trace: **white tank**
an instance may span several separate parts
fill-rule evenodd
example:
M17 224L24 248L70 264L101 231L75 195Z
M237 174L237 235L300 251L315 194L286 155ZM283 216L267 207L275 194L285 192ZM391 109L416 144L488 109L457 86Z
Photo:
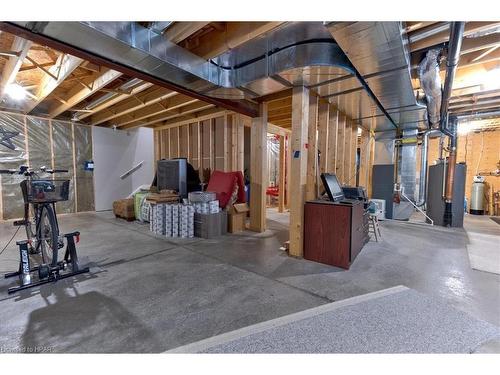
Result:
M483 181L474 181L472 185L471 197L470 206L470 214L483 215L484 213L484 195L485 185Z

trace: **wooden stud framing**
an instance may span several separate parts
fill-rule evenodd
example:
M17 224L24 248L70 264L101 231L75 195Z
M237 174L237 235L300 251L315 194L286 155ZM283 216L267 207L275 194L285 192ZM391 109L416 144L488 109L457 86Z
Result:
M74 178L74 184L73 182L74 190L74 194L75 200L74 198L75 208L74 206L75 212L78 212L78 196L77 191L78 191L77 174L76 153L75 140L75 136L74 123L73 122L71 123L72 151L73 164Z
M346 120L346 116L339 113L338 120L337 141L335 165L335 173L340 183L344 183L344 171L345 163L344 165L345 155L345 142Z
M317 130L318 108L318 97L315 95L310 95L309 100L309 116L308 125L307 142L308 146L307 151L307 162L306 185L305 200L311 200L316 199L317 191L316 185L317 179L317 149L318 151L317 142Z
M363 128L361 132L360 153L359 177L359 186L367 188L368 186L369 156L370 152L369 147L369 140L370 142L369 132Z
M242 115L238 114L236 115L237 123L236 125L237 129L237 166L236 164L237 169L235 170L238 170L244 173L244 154L245 150L244 149L245 145L244 140L244 126L243 122Z
M108 69L95 76L94 81L89 86L81 87L77 85L70 91L65 103L58 103L52 106L49 110L49 117L53 118L70 109L91 95L95 93L122 75L122 73L109 69Z
M278 206L278 210L280 213L284 212L285 206L286 185L285 180L285 166L286 160L285 149L286 147L285 136L281 135L279 139L279 148L280 146L279 155L279 189Z
M306 147L309 117L309 89L305 87L294 87L292 99L292 120L291 151L292 155L291 168L290 194L293 198L290 203L290 228L289 232L290 236L289 255L297 257L303 257L303 216L305 199L307 160L307 149Z
M344 138L344 161L343 176L342 182L349 185L352 174L351 167L352 145L352 136L351 125L352 121L346 117L345 125Z
M332 173L336 173L337 159L337 137L339 125L339 112L335 107L331 105L329 110L328 137L328 145L327 158L328 156L327 165L327 172Z
M70 55L62 54L58 59L55 65L48 70L58 78L56 79L49 75L44 75L44 76L37 89L35 96L38 99L34 100L28 101L23 108L24 113L29 113L59 86L81 63L82 59Z
M258 232L262 232L266 230L266 193L268 176L267 159L267 112L268 106L266 102L259 105L259 117L253 118L251 127L250 174L250 230Z
M288 210L290 206L290 189L291 175L290 171L291 167L291 136L287 136L286 138L285 136L286 141L286 145L285 152L286 155L285 172L286 179L285 184L285 206Z
M329 127L329 115L330 107L329 103L319 100L318 107L317 143L317 147L320 154L318 169L320 174L328 171L328 143L329 135L328 137Z
M5 87L15 81L16 76L22 66L24 58L26 57L32 45L32 42L22 38L16 36L13 41L11 48L17 54L13 56L10 56L8 60L4 65L0 79L0 102L3 99L5 91Z

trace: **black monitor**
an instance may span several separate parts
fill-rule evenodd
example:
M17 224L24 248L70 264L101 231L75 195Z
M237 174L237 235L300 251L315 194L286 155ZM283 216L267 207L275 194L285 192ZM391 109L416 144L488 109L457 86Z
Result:
M326 192L329 198L333 202L338 201L344 199L344 195L341 187L335 174L321 173L321 178Z

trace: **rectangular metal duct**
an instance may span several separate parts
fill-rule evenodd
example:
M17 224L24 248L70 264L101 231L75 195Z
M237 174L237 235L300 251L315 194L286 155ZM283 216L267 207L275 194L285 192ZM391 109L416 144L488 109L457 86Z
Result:
M417 105L411 81L408 44L401 22L331 22L326 25L332 36L347 56L350 61L358 71L366 80L371 89L379 100L399 126L403 129L413 129L418 127L418 123L424 121L425 110ZM376 116L376 130L392 129L385 116Z

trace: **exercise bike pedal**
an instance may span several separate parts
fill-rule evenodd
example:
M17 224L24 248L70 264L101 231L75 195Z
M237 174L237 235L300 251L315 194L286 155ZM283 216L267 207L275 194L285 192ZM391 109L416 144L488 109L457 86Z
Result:
M27 225L28 222L25 220L15 220L13 223L14 226L23 226Z

